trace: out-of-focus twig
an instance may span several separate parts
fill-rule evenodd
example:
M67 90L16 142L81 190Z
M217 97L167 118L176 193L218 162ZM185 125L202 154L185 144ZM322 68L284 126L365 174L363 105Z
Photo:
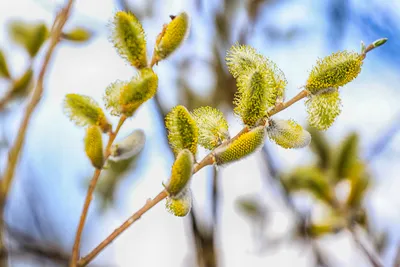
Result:
M7 165L1 179L0 208L0 218L3 218L4 208L7 197L9 193L18 159L24 143L27 130L31 117L34 111L41 99L43 92L43 84L49 63L52 57L55 48L60 40L61 33L64 26L68 19L73 2L73 0L69 0L66 6L59 12L54 21L52 28L48 49L45 55L43 64L40 70L36 85L32 96L27 106L14 143L10 149L8 155ZM1 249L4 249L4 240L1 240ZM3 227L0 224L0 230L1 232ZM2 266L7 265L3 262Z
M375 255L375 253L369 249L368 249L364 243L361 239L357 230L357 227L352 227L354 228L349 229L353 240L354 240L355 243L368 259L372 266L377 267L384 267L383 263L382 263L378 255Z

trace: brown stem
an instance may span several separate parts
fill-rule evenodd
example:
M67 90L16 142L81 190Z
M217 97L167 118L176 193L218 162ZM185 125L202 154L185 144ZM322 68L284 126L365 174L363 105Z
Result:
M85 266L91 261L106 247L116 238L145 213L157 204L168 196L168 194L164 189L154 198L147 201L144 206L135 213L125 221L122 225L117 228L103 241L86 256L78 262L78 266Z
M309 94L310 93L306 90L302 90L301 92L288 101L280 105L278 105L268 113L269 117L270 117L285 109L289 107L300 100L308 96Z
M11 87L4 95L0 100L0 111L1 111L6 107L7 103L11 100L13 93L13 87Z
M88 213L89 208L91 203L96 185L101 173L101 169L96 169L90 182L81 214L75 237L72 253L71 261L70 266L72 267L76 266L77 262L79 259L79 255L80 245L82 234ZM127 117L124 115L122 115L119 121L115 131L109 133L109 139L105 149L105 162L110 155L110 149L120 129L125 121Z
M143 215L158 203L167 197L168 193L164 190L157 195L154 199L150 200L139 210L135 213L127 220L123 224L117 228L103 241L86 256L78 261L78 266L85 266L89 263L106 247L116 238ZM304 90L287 102L278 107L269 114L271 116L281 111L295 103L308 95L308 91ZM215 163L214 150L206 156L198 163L194 165L193 175L206 166L211 165ZM247 132L251 129L246 125L238 134L226 142L222 143L221 146L225 145L232 142L238 138L242 134Z
M365 246L361 240L357 232L357 229L353 228L350 229L350 231L353 239L356 244L368 259L372 266L377 267L382 267L384 266L378 256L376 255Z
M52 27L48 49L45 55L43 63L41 67L35 89L31 98L27 106L14 143L10 149L8 154L7 165L1 179L0 206L0 221L3 222L3 214L6 202L12 183L16 167L25 139L26 134L31 117L41 99L43 92L43 83L48 66L54 51L59 41L64 26L68 19L73 2L73 0L69 0L67 4L56 17ZM0 222L0 242L3 250L4 245L3 240L3 226Z
M69 0L67 5L59 14L55 19L50 39L50 44L38 77L37 84L31 99L26 108L23 119L20 125L14 145L11 148L8 154L8 163L1 181L2 197L3 202L7 198L14 174L16 165L24 142L26 133L30 119L38 103L40 102L43 91L43 83L46 72L54 50L59 41L63 27L67 20L69 15L73 0Z

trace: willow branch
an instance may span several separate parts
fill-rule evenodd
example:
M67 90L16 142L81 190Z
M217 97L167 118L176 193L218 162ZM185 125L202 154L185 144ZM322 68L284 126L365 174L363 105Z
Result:
M93 196L96 185L101 173L101 169L95 169L94 173L89 185L84 204L81 214L75 237L72 253L71 261L70 266L75 266L79 258L79 253L82 234L88 213L89 209ZM105 149L105 162L110 155L110 149L119 131L126 119L126 115L121 115L119 122L115 131L109 133L109 139Z
M78 266L85 266L91 262L102 250L110 244L123 232L127 229L135 222L144 214L157 204L168 196L168 191L163 190L154 198L147 201L145 205L125 221L122 225L117 228L103 241L88 254L84 257L78 261ZM210 165L215 164L214 149L198 163L194 165L193 175L203 168ZM281 105L275 109L269 115L269 117L281 111L295 103L308 95L307 91L304 90L287 102ZM226 142L221 144L220 147L231 143L244 133L248 132L250 129L247 125L237 134Z
M41 99L43 91L43 83L47 69L55 48L60 40L62 30L69 16L73 1L74 0L70 0L67 4L56 17L52 27L49 46L42 66L40 71L35 89L31 99L28 104L18 131L16 139L8 154L7 166L1 181L1 200L0 205L4 206L7 197L11 186L15 170L21 150L23 146L29 122L34 111Z
M103 241L94 249L86 256L78 262L78 266L85 266L91 261L106 247L116 238L143 215L143 214L149 210L161 201L167 197L168 193L164 190L163 190L154 198L147 201L145 205L125 221L122 225L117 228Z
M300 100L308 96L309 94L310 93L306 90L302 90L301 92L288 101L282 104L278 105L267 114L270 116L272 116L280 112L289 107Z
M351 228L350 231L353 239L356 244L368 259L372 266L377 267L384 267L383 263L382 262L377 255L374 254L374 252L369 250L364 244L361 240L357 232L357 229L355 228Z

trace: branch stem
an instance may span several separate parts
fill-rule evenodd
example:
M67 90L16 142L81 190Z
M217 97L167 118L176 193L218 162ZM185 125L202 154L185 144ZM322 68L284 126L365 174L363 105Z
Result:
M113 231L109 236L87 255L78 262L78 266L85 266L91 262L96 256L116 238L128 228L136 221L145 213L157 204L168 196L168 194L164 189L154 198L147 201L143 207L136 212L130 217L120 226Z
M71 267L75 267L79 259L79 253L82 234L85 224L89 209L93 196L94 191L99 178L101 173L101 169L95 169L94 173L89 185L84 204L81 214L75 237L70 265ZM105 149L105 162L110 155L110 149L119 131L126 119L126 115L122 115L119 121L115 131L109 133L109 139Z
M298 94L288 101L280 105L278 105L268 113L269 117L270 117L280 112L289 107L300 100L308 96L309 94L310 93L306 90L302 90L302 91L298 93Z
M85 266L91 262L100 252L110 244L123 232L135 222L144 214L157 204L168 196L167 191L163 190L154 198L147 201L145 205L124 222L122 225L117 228L103 241L88 254L82 258L78 262L78 266ZM297 95L291 99L287 102L277 107L270 112L269 116L276 114L281 111L307 96L308 96L308 91L304 90ZM215 163L214 150L202 159L199 163L195 164L193 171L193 174L197 173L198 171L207 166ZM240 136L250 130L249 126L245 126L240 132L226 142L222 143L220 146L226 145L236 140Z

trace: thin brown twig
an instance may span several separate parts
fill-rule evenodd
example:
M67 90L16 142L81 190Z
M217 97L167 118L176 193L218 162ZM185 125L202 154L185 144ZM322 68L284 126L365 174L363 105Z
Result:
M21 151L25 141L25 138L31 117L42 97L43 91L44 90L43 85L44 80L50 60L57 45L60 40L61 33L64 26L68 19L73 2L73 0L69 0L67 4L56 17L52 27L48 49L45 55L44 59L33 94L26 108L14 143L8 153L7 164L3 175L2 175L0 187L1 190L0 195L0 243L1 249L4 249L3 230L3 220L5 205L12 183L15 171ZM2 260L1 262L2 266L8 264Z
M168 193L164 190L163 190L153 199L148 200L144 206L136 212L127 220L123 224L117 228L102 242L86 256L78 262L78 266L85 266L92 260L107 246L117 237L142 216L146 212L161 201L167 197Z
M375 267L384 267L383 263L382 262L377 255L374 254L374 252L369 250L364 244L361 240L358 233L356 228L351 228L350 230L349 228L352 237L354 241L356 244L368 259L371 264Z
M78 266L85 266L91 262L101 251L111 243L124 231L129 227L136 221L145 213L157 204L168 196L168 194L164 189L153 199L149 200L143 207L136 212L127 220L123 224L117 228L103 241L88 254L84 257L78 261ZM199 163L195 164L193 171L193 174L197 173L198 171L207 166L215 163L214 151L213 151L203 158ZM303 90L303 91L279 107L275 109L273 113L268 115L271 116L279 112L295 103L308 95L307 91ZM249 127L245 126L238 134L228 141L228 143L233 141L237 139L240 135L249 131ZM228 144L224 143L220 146Z
M298 94L288 101L280 105L278 105L267 114L270 116L272 116L281 111L289 107L300 100L308 96L309 94L310 93L306 90L302 90L302 91L298 93Z
M80 218L75 237L72 253L71 261L70 266L76 266L76 264L79 259L79 253L82 234L85 224L88 213L89 208L91 203L96 185L101 173L101 169L95 169L93 176L90 182L88 190L86 196L82 212ZM107 160L110 155L110 149L119 131L126 119L126 115L122 115L117 126L115 131L109 133L109 139L105 149L105 160Z
M21 150L23 146L29 122L34 111L41 99L43 91L43 83L48 66L53 54L53 52L59 41L64 26L68 18L74 0L69 0L68 4L65 6L57 16L54 22L50 39L50 44L40 71L35 89L31 99L26 108L23 119L20 125L14 145L11 148L8 154L8 163L1 181L1 188L2 192L0 205L4 205L6 199L12 182L15 170Z

